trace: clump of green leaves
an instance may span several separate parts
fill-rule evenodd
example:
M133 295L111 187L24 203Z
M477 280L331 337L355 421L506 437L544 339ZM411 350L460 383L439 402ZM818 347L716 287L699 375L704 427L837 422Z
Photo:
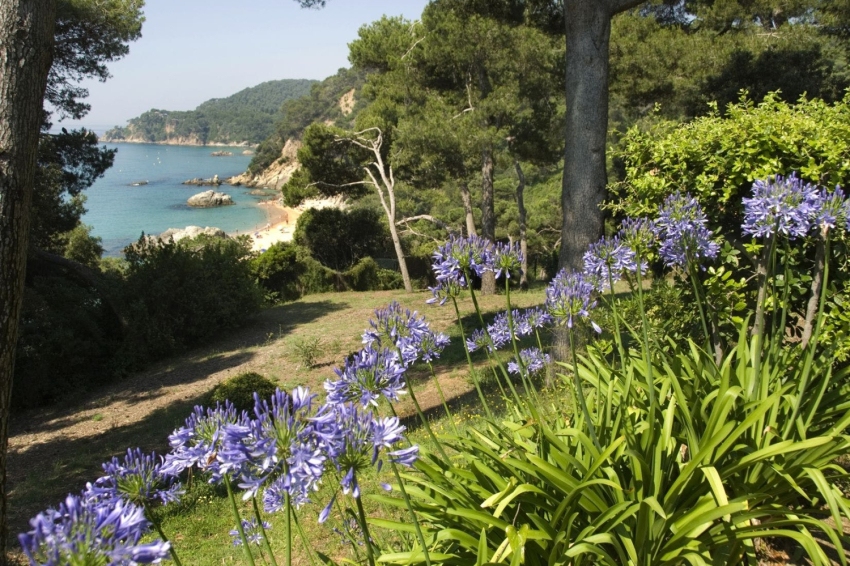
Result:
M217 385L210 394L209 398L210 404L222 403L226 400L230 400L238 411L244 411L252 412L254 405L254 395L255 391L261 398L268 398L274 393L277 386L273 381L255 372L244 372Z
M324 345L320 337L294 337L290 342L289 346L293 356L297 360L301 367L309 369L314 367L317 361L324 352Z

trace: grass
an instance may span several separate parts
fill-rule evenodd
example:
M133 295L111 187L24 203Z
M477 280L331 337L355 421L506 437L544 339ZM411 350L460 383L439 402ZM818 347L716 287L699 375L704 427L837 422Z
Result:
M12 449L10 457L10 531L13 536L27 528L26 520L44 508L57 504L67 492L77 492L100 475L100 464L130 447L166 452L168 434L185 419L194 404L201 402L218 381L244 371L254 371L272 379L286 390L302 384L321 394L323 381L334 377L333 369L349 354L361 348L361 334L374 310L396 300L404 307L424 314L434 329L447 332L453 340L434 367L460 426L474 419L478 409L453 309L426 305L427 293L406 294L401 291L320 294L264 310L246 327L211 344L157 365L134 379L142 383L140 391L119 383L58 408L17 415L14 430L45 429L40 443ZM181 506L161 510L166 534L175 541L185 565L244 564L242 549L232 546L229 532L234 526L225 493L195 480ZM316 519L321 507L317 503L298 512L312 546L335 558L349 556L352 548L328 525L319 526ZM425 367L416 367L408 376L436 432L451 430ZM174 384L176 400L127 422L120 411L139 409L158 395L155 381ZM430 442L413 417L413 404L407 399L396 408L411 431L411 441L426 445ZM513 307L522 308L543 303L544 296L542 287L526 293L512 292ZM361 479L364 493L381 493L380 482L393 483L389 468ZM292 351L291 345L318 339L321 343L310 365ZM474 359L486 385L488 397L496 404L500 401L482 353ZM504 296L479 297L483 311L490 317L504 307ZM282 556L284 533L282 522L271 518L274 526L269 534L273 549ZM460 303L467 329L479 326L468 296ZM96 434L80 433L69 438L64 435L81 420L100 426ZM396 512L380 508L366 496L365 505L370 514L390 515ZM314 501L326 502L334 490L328 479ZM295 564L310 564L300 542L294 550ZM376 530L372 534L391 542L400 534ZM249 517L249 503L244 503L242 516Z

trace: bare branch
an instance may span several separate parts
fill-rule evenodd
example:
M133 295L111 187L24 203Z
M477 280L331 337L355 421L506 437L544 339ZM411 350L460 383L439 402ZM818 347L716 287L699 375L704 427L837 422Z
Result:
M401 219L396 222L396 225L408 224L408 223L420 220L426 220L433 223L439 227L446 230L450 232L455 232L447 224L440 220L430 215L422 214L423 215L418 215Z
M419 39L406 51L404 55L402 55L401 60L405 59L412 51L418 44L424 40L426 36L423 36L423 37Z

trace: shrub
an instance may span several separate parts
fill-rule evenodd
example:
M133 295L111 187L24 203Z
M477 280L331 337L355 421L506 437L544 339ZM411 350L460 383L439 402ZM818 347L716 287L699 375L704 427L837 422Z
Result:
M251 269L257 282L264 290L268 299L272 301L283 300L283 301L294 300L301 296L301 292L298 282L300 276L307 270L303 262L299 261L297 248L294 244L280 242L274 244L267 250L251 260Z
M254 396L255 391L263 400L269 397L275 392L276 384L267 378L255 372L245 372L219 383L211 392L209 396L210 404L223 403L228 400L235 406L238 411L247 411L251 414L255 405Z
M308 249L311 255L323 265L338 271L343 271L351 267L364 257L380 257L386 254L390 246L388 231L377 211L365 208L356 208L348 210L341 210L333 208L317 209L310 209L299 217L294 236L294 242Z
M249 247L246 239L213 238L201 237L176 243L143 239L126 250L127 269L124 291L131 319L129 335L124 345L125 362L133 364L175 353L210 337L223 330L237 326L260 307L260 293L251 272Z
M309 369L313 367L323 351L321 338L317 337L294 337L290 343L290 347L295 356L302 366Z

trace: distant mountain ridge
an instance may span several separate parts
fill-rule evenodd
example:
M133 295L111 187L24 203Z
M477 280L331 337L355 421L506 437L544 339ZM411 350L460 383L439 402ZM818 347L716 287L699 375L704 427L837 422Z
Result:
M281 119L281 107L286 101L300 98L310 93L312 85L318 81L303 79L285 79L265 82L253 87L244 89L228 97L208 100L191 111L173 111L152 109L128 121L127 126L112 128L101 137L101 141L112 142L158 143L180 145L256 145L270 137L275 132L275 123Z

